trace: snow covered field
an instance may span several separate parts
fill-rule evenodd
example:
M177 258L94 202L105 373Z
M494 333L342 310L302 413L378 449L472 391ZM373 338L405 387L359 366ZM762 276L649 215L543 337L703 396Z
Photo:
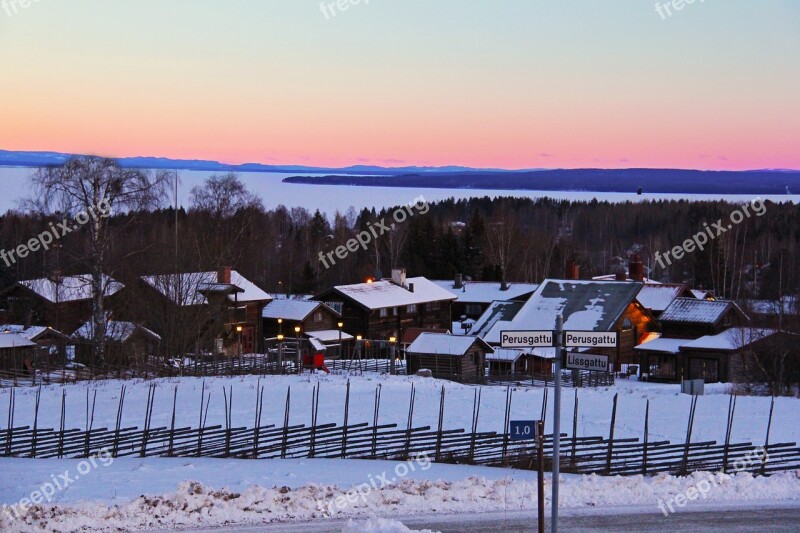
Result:
M679 386L619 380L613 388L579 389L578 436L608 436L613 396L619 392L616 438L642 437L646 401L650 399L650 440L667 439L680 443L685 439L691 396L680 394ZM415 426L437 427L440 389L446 387L444 429L470 428L475 387L417 377L365 375L351 378L350 423L372 422L376 386L381 385L380 423L396 423L403 428L406 424L411 384L417 386L413 421ZM122 425L143 427L149 381L107 381L43 387L38 424L39 428L59 428L62 387L66 392L66 428L83 428L86 423L86 391L97 392L94 427L114 427L121 385L127 385ZM340 376L268 376L260 380L265 389L262 424L282 425L287 387L291 387L291 424L310 424L312 388L320 382L319 423L342 423L347 378ZM178 387L176 426L198 427L202 378L158 379L151 427L169 426L172 412L173 388ZM224 425L223 387L233 389L233 425L253 427L258 376L205 378L206 392L211 394L207 425ZM706 385L706 395L699 398L692 440L724 440L729 389L727 385ZM737 402L732 442L764 443L771 399L763 397L740 397ZM769 442L800 442L800 398L777 398ZM478 430L503 431L506 387L483 386ZM520 387L515 390L512 402L512 419L539 419L544 389ZM14 426L33 425L36 388L17 388ZM561 430L571 434L574 401L573 390L564 389ZM547 410L547 429L553 426L553 393L550 389ZM8 389L0 389L0 411L6 412L10 394ZM4 415L0 420L0 427L5 428L6 422Z
M339 460L297 460L247 461L203 459L120 459L75 481L56 504L31 508L22 519L13 519L0 510L0 531L56 531L130 530L220 526L234 524L398 516L435 513L466 513L532 510L536 507L534 472L464 466L430 464L426 471L420 466L403 478L397 476L399 462ZM700 484L703 473L684 478L662 475L651 478L631 477L563 476L560 505L566 509L609 507L614 512L625 512L627 506L644 506L659 513L659 501L668 501ZM800 507L800 472L787 472L767 478L755 478L747 473L730 477L675 512L702 505L738 502L778 502ZM0 483L0 502L14 504L56 473L75 470L77 460L53 460L0 459L0 467L4 474ZM390 481L384 487L382 482L370 485L370 480L383 476ZM548 479L544 488L549 499L550 483Z

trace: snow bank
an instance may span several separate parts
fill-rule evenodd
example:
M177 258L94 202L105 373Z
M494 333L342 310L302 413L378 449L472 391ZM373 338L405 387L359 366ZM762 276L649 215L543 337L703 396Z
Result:
M255 486L240 492L215 489L193 481L181 483L175 492L156 497L142 496L126 504L114 505L85 503L73 506L35 506L21 519L11 519L0 511L0 530L13 532L46 531L60 532L157 529L180 527L198 527L379 516L387 517L427 513L471 513L504 510L534 510L536 505L535 484L525 481L471 477L457 481L425 481L405 479L393 485L368 492L364 496L350 499L345 507L326 507L326 503L338 497L347 497L348 491L335 485L310 484L297 488L282 487L266 488ZM641 476L627 477L565 476L561 488L562 508L602 507L611 508L632 505L652 505L656 511L658 501L684 494L708 474L697 473L683 478L665 475L647 478ZM730 476L708 493L704 502L782 501L800 503L800 471L783 473L765 478L745 473ZM397 524L377 521L378 531L409 531ZM345 531L374 531L352 522ZM545 489L549 498L550 484L548 480Z

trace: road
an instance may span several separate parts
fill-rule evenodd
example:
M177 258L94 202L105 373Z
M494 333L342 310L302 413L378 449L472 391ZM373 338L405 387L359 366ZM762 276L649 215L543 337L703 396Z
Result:
M621 532L721 532L730 533L760 531L767 533L800 532L800 507L791 508L755 506L751 509L741 508L681 512L665 517L662 513L638 508L624 514L604 514L603 510L565 512L559 521L559 531L574 532L616 533ZM397 518L413 530L428 529L445 533L474 533L490 531L517 533L536 531L533 514L528 513L511 512L468 515L429 515ZM345 520L332 520L324 522L261 525L200 530L194 531L223 531L237 533L316 533L341 532Z

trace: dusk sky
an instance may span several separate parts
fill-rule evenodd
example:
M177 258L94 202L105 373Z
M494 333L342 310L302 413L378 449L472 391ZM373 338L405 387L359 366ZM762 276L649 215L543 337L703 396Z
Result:
M114 156L155 156L302 165L460 165L509 168L572 167L668 167L714 169L800 168L800 2L793 0L699 0L660 16L652 0L577 1L487 0L363 0L342 12L333 4L323 14L319 0L135 0L38 0L25 7L8 0L0 4L0 150L46 150Z

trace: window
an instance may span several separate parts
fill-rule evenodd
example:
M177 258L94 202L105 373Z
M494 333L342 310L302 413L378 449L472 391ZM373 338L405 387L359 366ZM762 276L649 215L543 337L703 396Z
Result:
M323 313L320 311L319 311L314 314L314 322L316 322L318 323L323 321Z
M416 304L412 304L407 306L406 311L409 314L413 314L417 312L417 306Z
M382 318L384 318L388 317L388 308L381 308L379 312L379 316Z
M438 301L434 301L436 302L432 302L429 304L431 312L432 311L439 311L441 308L441 303Z
M395 308L392 308L392 315L394 316L398 316L399 312L399 309L397 307L393 307Z

